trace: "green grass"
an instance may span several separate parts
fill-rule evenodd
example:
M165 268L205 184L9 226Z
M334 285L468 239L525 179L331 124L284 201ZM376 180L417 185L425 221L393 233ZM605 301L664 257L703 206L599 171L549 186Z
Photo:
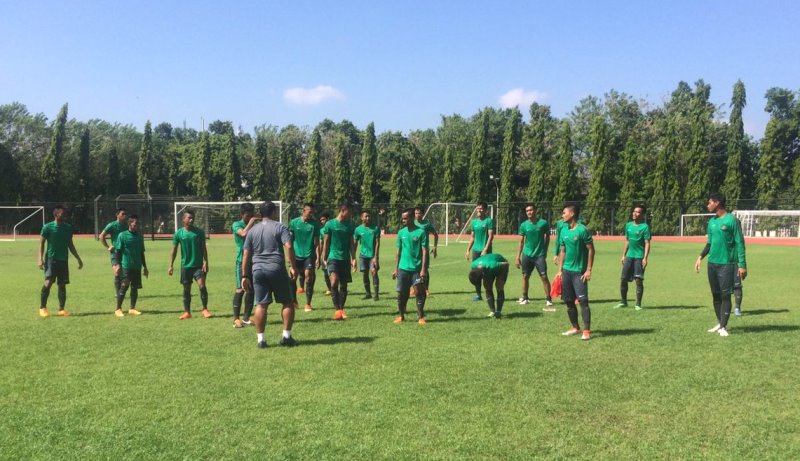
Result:
M39 319L37 313L41 274L36 268L36 242L0 243L0 459L644 459L800 459L800 399L796 278L796 248L748 246L750 274L745 283L744 316L731 319L730 337L724 339L704 331L715 323L705 272L695 274L692 267L700 247L696 244L654 242L647 277L643 311L610 308L617 302L621 241L598 241L594 277L590 284L594 337L589 343L558 334L569 326L562 306L557 313L543 313L540 286L532 282L533 304L523 307L509 301L503 321L488 321L485 303L472 303L462 245L443 246L432 266L432 296L428 302L429 325L392 325L395 300L390 274L394 239L384 242L381 302L361 301L361 280L351 285L349 320L332 323L330 299L319 294L314 313L298 312L294 333L302 346L290 350L274 347L281 333L277 310L270 312L267 350L257 350L254 329L231 329L232 243L223 238L210 240L211 266L208 282L214 318L178 322L181 300L179 282L167 276L169 242L147 242L150 274L138 303L145 316L115 319L111 277L106 254L94 239L76 241L86 266L81 272L72 261L68 305L74 317ZM519 271L512 270L506 296L519 297ZM517 241L500 241L495 250L511 257Z

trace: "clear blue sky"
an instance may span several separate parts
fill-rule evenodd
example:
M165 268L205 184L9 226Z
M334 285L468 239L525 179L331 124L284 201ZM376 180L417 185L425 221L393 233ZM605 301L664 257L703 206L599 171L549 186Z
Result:
M794 1L479 1L285 1L281 2L163 1L38 1L0 0L0 103L19 101L53 119L62 103L70 103L70 116L82 120L96 118L141 126L148 120L200 128L200 118L230 120L248 131L261 124L313 126L326 117L336 121L348 119L361 128L373 120L378 131L436 127L442 114L472 115L482 107L522 102L523 113L532 99L551 106L556 116L565 116L587 95L601 96L611 88L660 105L682 79L692 84L701 77L712 86L712 101L727 108L735 80L742 79L747 88L746 130L760 139L766 124L763 94L772 86L800 90L800 2Z

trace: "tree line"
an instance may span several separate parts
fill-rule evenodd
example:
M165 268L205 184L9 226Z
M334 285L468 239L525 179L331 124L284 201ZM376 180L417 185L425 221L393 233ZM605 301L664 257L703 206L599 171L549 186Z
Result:
M763 139L755 140L744 132L742 113L747 101L743 82L734 84L730 104L716 106L710 102L711 87L700 79L692 86L682 81L662 105L654 105L613 90L600 97L586 96L564 119L553 116L549 106L533 102L526 122L520 110L487 107L470 116L444 115L436 129L377 132L372 122L362 130L347 120L337 123L327 119L312 127L261 125L248 132L228 121L214 121L203 130L147 122L143 128L95 119L84 121L69 119L67 103L52 122L43 114L33 114L21 103L0 105L0 202L11 204L50 202L86 202L98 195L143 194L181 196L213 201L272 198L297 205L307 201L330 206L346 200L368 209L380 205L393 210L419 203L493 201L498 192L500 233L514 232L521 202L534 202L543 215L559 214L564 201L584 201L584 219L591 228L602 233L618 232L634 203L648 204L652 229L657 234L673 234L682 212L702 212L708 192L720 190L729 198L729 208L792 208L800 192L800 92L773 87L763 96L770 116Z

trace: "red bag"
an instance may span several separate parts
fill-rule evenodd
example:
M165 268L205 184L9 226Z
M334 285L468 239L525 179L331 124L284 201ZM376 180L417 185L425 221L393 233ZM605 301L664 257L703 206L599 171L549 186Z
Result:
M554 278L551 285L551 290L550 294L551 298L561 297L562 291L562 284L561 275L557 274Z

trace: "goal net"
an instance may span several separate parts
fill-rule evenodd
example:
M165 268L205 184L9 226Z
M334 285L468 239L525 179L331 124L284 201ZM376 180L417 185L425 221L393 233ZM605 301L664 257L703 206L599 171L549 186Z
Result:
M732 212L739 219L742 229L742 234L746 237L798 238L800 238L800 210L736 210ZM706 235L708 221L714 214L685 214L681 216L680 236L699 236Z
M697 214L682 214L680 222L680 236L703 236L707 234L708 223L710 219L715 214L709 213L701 213Z
M41 228L45 223L45 214L43 206L0 206L0 241L16 241L16 238L21 235L39 235Z
M238 201L236 202L174 202L174 228L178 229L182 227L181 218L184 211L192 209L195 213L195 225L204 230L207 235L216 234L230 234L232 224L241 218L239 208L242 203L251 203L256 206L256 214L258 214L258 206L263 202L257 201ZM279 211L280 221L284 223L284 204L278 200L274 202L278 207Z
M471 220L476 214L476 205L467 203L436 202L430 205L425 212L423 218L430 221L440 236L440 244L448 245L451 239L456 242L466 242L469 240L465 236L469 230L469 224ZM494 208L491 204L488 211L488 215L494 216Z

